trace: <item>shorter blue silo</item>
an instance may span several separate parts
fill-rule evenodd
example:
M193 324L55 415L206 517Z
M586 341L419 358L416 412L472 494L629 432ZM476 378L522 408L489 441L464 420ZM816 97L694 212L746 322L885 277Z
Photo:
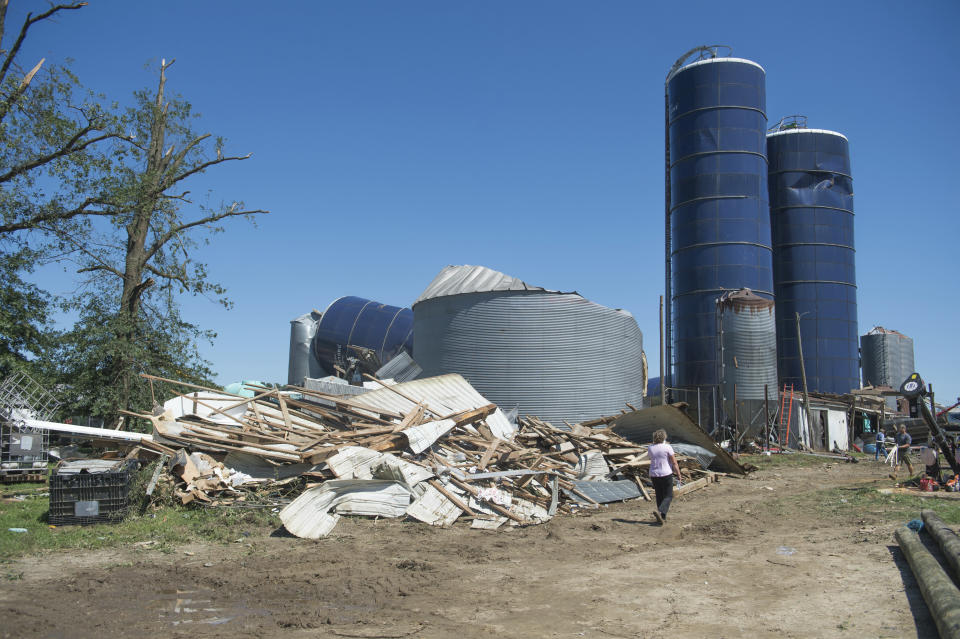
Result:
M785 125L783 121L767 135L767 147L777 325L778 369L781 383L799 388L803 385L801 355L798 345L797 316L809 391L844 394L859 387L859 365L852 178L847 137L834 131L805 128L805 122L795 120Z

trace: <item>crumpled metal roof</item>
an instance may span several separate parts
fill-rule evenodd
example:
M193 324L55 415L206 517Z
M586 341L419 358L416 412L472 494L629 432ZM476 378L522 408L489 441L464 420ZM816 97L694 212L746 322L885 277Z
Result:
M443 268L440 272L414 303L413 306L423 301L440 297L470 293L501 291L529 291L558 292L530 285L519 279L483 266L461 265L450 265Z
M681 409L673 405L661 405L641 410L625 413L616 417L613 428L613 432L635 443L649 444L655 431L662 428L668 432L668 443L680 442L692 444L702 447L715 456L711 466L723 471L738 474L745 474L746 470L728 452L723 449Z
M416 402L423 402L432 410L447 414L451 414L480 408L492 403L480 394L465 378L458 374L446 374L438 376L419 379L372 391L352 398L353 405L367 407L371 409L383 409L405 414L416 407ZM495 436L504 439L512 439L516 429L507 419L499 407L484 420Z

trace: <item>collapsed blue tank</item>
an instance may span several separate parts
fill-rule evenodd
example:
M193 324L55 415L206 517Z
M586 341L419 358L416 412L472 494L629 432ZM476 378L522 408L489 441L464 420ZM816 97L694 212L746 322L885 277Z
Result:
M357 346L374 350L381 363L385 363L404 350L413 355L413 313L411 309L388 305L354 296L348 296L334 300L324 312L318 324L312 346L313 354L326 372L331 375L336 374L335 366L345 367L346 358L353 354L347 346Z

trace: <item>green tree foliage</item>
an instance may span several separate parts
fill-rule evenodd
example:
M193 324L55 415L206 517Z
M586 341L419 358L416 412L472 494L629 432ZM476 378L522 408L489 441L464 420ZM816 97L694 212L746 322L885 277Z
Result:
M37 377L44 361L40 359L49 340L50 325L47 319L52 303L51 297L29 282L28 276L36 264L57 255L56 243L40 227L55 225L81 236L92 217L105 214L98 203L110 184L109 158L106 147L118 137L111 131L112 120L99 98L83 91L67 67L45 64L46 60L30 60L25 68L18 60L29 34L57 14L82 8L82 3L50 6L38 15L28 14L18 29L8 33L6 27L8 0L0 0L0 303L0 379L16 368L29 369L30 374Z
M38 359L43 357L49 345L48 311L50 304L49 296L34 285L22 279L21 275L29 269L34 257L29 250L24 249L14 254L0 254L0 331L0 381L16 370L25 370L34 377L40 377Z

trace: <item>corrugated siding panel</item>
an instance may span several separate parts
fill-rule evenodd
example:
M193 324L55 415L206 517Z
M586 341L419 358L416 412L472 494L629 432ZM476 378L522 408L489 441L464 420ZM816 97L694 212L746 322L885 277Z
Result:
M448 414L480 408L496 401L481 394L461 375L451 374L420 379L391 386L404 395L425 403L431 409ZM404 414L414 408L415 404L389 388L381 388L350 399L354 404L397 412ZM500 408L485 419L495 435L508 438L514 429Z
M601 306L574 294L520 291L470 294L427 300L416 305L414 327L415 358L427 375L459 372L483 395L508 411L518 405L520 415L534 415L560 425L563 420L575 422L618 413L627 402L641 407L645 382L642 366L642 335L632 315Z
M776 332L774 306L771 302L768 308L723 309L721 317L723 348L723 365L724 397L733 400L735 383L737 400L763 400L765 384L770 397L776 397L777 386Z

